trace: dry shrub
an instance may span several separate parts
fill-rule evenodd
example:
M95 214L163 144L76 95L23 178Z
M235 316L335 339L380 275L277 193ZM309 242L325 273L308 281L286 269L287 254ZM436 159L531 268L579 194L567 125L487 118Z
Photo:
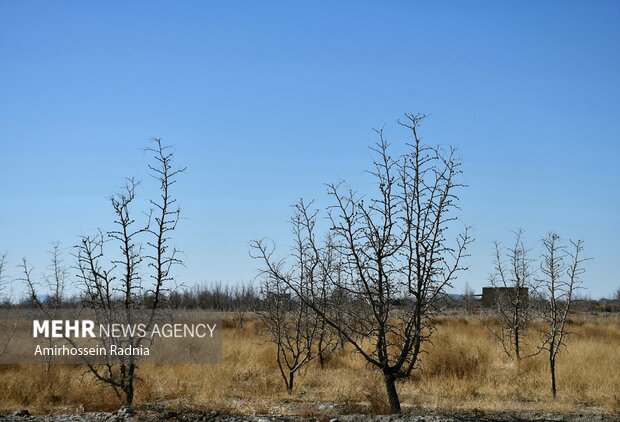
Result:
M85 369L78 365L52 365L49 371L45 371L44 365L12 365L3 370L1 375L2 385L0 392L0 409L11 409L23 407L29 408L31 411L48 413L60 410L68 412L85 411L106 411L118 408L118 401L112 391L95 382L90 375L84 375Z
M455 341L446 335L442 335L435 341L435 345L423 361L423 374L432 377L449 377L460 379L484 376L488 368L489 362L489 356L484 354L480 349L460 341Z
M236 328L237 324L233 317L231 316L227 316L221 319L222 328L225 329L232 329Z
M614 393L613 396L607 406L608 410L613 413L620 416L620 393Z
M390 412L390 407L387 398L386 389L382 380L377 376L373 377L369 377L366 381L365 390L365 398L369 405L369 413L378 415L389 414Z

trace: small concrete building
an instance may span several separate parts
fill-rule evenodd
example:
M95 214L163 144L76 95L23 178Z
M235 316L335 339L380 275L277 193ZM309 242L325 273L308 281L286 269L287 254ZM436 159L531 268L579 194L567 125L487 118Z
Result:
M517 289L513 287L483 287L482 296L482 307L495 307L498 301L511 301L516 297L517 293ZM528 288L524 287L520 289L520 298L525 301L527 301L529 296Z

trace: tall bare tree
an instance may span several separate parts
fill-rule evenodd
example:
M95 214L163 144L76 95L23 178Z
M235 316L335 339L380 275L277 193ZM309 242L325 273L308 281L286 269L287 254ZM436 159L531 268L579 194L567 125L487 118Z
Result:
M514 241L512 247L504 248L498 241L494 243L495 252L494 271L490 279L492 285L495 289L495 306L497 313L496 325L489 327L494 337L501 345L506 355L518 362L524 357L529 357L539 353L541 348L525 353L526 346L525 341L525 334L535 316L535 310L534 301L529 297L534 295L536 288L533 276L532 261L528 256L528 251L523 242L524 231L520 229L514 232Z
M109 198L115 214L115 229L107 233L105 237L102 233L94 237L84 237L77 248L78 276L84 286L88 303L94 309L98 310L96 317L107 324L118 321L119 314L124 315L120 320L131 325L131 311L136 306L142 288L139 268L142 258L138 237L148 229L144 227L135 227L136 223L131 212L131 205L135 198L135 190L137 183L132 179L128 179L123 191ZM104 365L97 365L87 360L85 362L90 371L98 380L111 386L119 398L128 406L132 406L134 395L134 383L137 364L135 357L131 355L110 357ZM111 259L109 263L105 263L105 245L107 239L118 244L121 258ZM117 343L130 347L135 345L133 338L123 339L110 338L101 340Z
M155 165L148 165L160 186L160 198L150 202L154 208L149 214L148 222L139 226L133 216L132 209L138 183L132 179L128 179L123 190L109 199L115 214L115 229L106 233L100 232L96 235L83 237L77 248L78 276L85 288L86 296L93 308L99 310L98 316L116 322L119 313L126 316L124 322L131 323L132 311L138 306L154 310L162 306L167 292L173 289L174 278L170 270L183 262L178 258L178 251L171 243L171 236L179 220L180 212L170 188L176 181L176 176L185 171L185 168L176 169L172 167L173 153L170 147L162 144L160 139L154 139L155 147L146 149L154 154ZM127 407L133 404L135 376L138 363L133 355L112 357L105 365L96 365L86 362L91 373L100 381L112 387L119 398ZM105 246L110 241L118 245L120 257L115 259L106 259ZM145 285L145 270L142 264L147 259L152 283ZM129 341L124 346L134 346L135 339L131 338L119 341ZM145 253L142 239L146 239L146 243L150 251ZM148 303L141 303L146 295Z
M166 292L176 287L174 278L171 273L172 268L183 263L178 256L180 251L172 244L170 236L176 228L180 218L180 208L177 203L177 199L172 195L172 187L177 181L177 176L186 171L186 167L174 168L173 163L174 153L171 146L163 145L160 138L154 138L154 147L146 148L149 152L153 153L155 164L149 166L153 176L160 186L160 199L149 201L154 208L154 223L148 230L154 239L147 242L151 252L146 255L149 267L153 270L151 277L153 286L150 290L153 299L152 308L157 309Z
M573 241L569 240L570 246L562 245L559 234L551 233L543 240L544 250L543 259L541 263L541 271L543 276L540 281L543 288L546 301L543 315L545 326L543 333L543 347L548 353L552 395L555 400L557 395L556 374L556 359L561 348L566 346L566 338L569 334L567 325L568 319L576 292L582 282L581 278L585 271L583 264L588 259L583 257L583 240Z
M423 342L428 341L434 329L431 317L437 310L445 289L450 286L459 271L464 269L462 259L471 240L466 229L452 242L448 240L449 228L457 220L459 178L461 165L453 149L425 146L417 134L423 115L406 114L404 120L399 122L411 135L407 153L394 159L382 129L376 131L379 139L373 150L377 158L370 173L378 186L377 196L364 198L342 183L329 185L328 192L335 204L329 208L329 218L335 246L343 266L339 276L330 278L330 291L345 291L349 300L339 308L340 317L330 309L323 311L317 293L307 290L283 273L265 248L257 245L266 268L289 287L363 356L366 362L382 372L391 412L400 412L401 408L395 381L408 377L416 366ZM309 239L316 239L314 226L306 227Z

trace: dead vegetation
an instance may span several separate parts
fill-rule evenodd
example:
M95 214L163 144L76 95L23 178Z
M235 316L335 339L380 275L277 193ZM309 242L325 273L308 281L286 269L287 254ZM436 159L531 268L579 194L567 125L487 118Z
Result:
M433 352L421 354L419 372L398 384L404 412L443 409L468 409L558 412L620 412L620 348L620 322L618 316L599 317L580 315L570 321L571 331L576 333L568 339L569 346L558 363L557 376L561 383L556 400L550 400L547 358L541 354L516 365L493 341L480 316L437 318L437 335L424 348ZM313 361L301 370L292 393L287 392L278 373L274 345L266 341L261 320L251 314L242 328L235 327L233 314L225 318L222 364L216 365L159 366L140 371L135 398L135 406L159 403L169 408L210 410L239 414L295 414L299 415L365 412L384 413L389 411L379 373L368 371L364 359L349 348L330 355L322 369L317 361ZM99 383L81 366L53 365L48 373L44 365L0 366L0 412L26 408L35 413L71 413L83 411L108 411L118 409L119 403L113 392ZM529 335L538 336L536 322Z

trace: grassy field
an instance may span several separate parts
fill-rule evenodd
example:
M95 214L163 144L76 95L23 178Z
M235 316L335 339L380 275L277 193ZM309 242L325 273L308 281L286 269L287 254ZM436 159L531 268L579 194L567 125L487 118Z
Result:
M620 413L620 318L616 316L578 316L573 318L568 346L558 357L558 397L554 402L550 397L547 361L544 354L527 359L518 367L503 354L500 346L493 342L480 316L444 317L437 320L437 330L414 376L397 384L404 410L446 409L527 410L562 412L590 411ZM229 322L225 324L222 363L218 365L192 366L145 366L140 368L136 396L136 406L157 402L174 408L188 408L238 413L301 414L321 414L319 402L339 412L362 412L382 413L387 410L382 379L356 355L345 349L335 354L322 370L315 361L298 375L293 393L287 393L276 367L274 346L265 341L259 320L250 320L241 330ZM69 412L118 409L119 402L109 388L96 383L83 367L54 365L48 373L43 366L0 366L0 412L26 407L32 412ZM537 334L532 330L530 341L535 342Z

